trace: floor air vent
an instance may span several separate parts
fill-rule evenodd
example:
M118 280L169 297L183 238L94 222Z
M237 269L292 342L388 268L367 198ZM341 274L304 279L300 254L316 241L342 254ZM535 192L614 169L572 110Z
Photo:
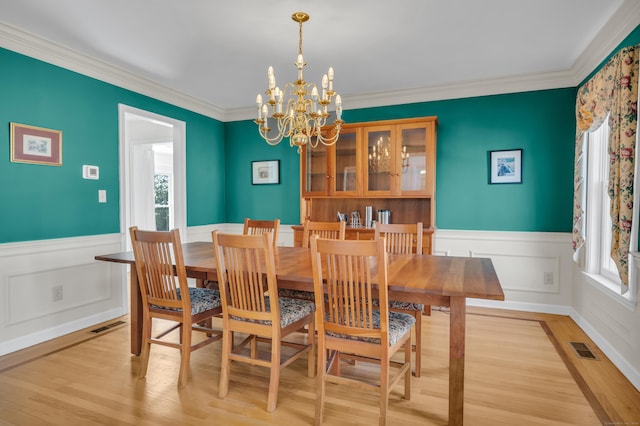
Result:
M90 333L94 333L95 334L100 333L115 327L125 324L125 322L123 321L116 321L116 322L100 327L90 331Z
M579 342L569 342L569 343L573 350L579 358L597 360L597 358L593 352L589 348L585 343Z

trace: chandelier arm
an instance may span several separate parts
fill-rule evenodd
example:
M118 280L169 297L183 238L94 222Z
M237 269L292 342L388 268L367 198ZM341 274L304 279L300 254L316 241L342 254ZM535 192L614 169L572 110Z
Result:
M270 145L274 146L279 144L282 140L284 135L280 134L279 134L272 138L269 138L266 132L265 132L261 129L259 133L262 138Z

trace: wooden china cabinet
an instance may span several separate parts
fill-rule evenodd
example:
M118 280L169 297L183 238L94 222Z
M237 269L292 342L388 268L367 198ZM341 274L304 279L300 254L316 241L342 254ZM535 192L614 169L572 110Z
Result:
M421 221L424 227L423 253L432 253L432 237L435 224L435 174L437 117L417 118L346 124L343 128L338 142L332 146L304 147L301 151L301 223L306 219L318 221L336 221L338 211L349 214L357 210L363 222L365 218L365 206L373 206L373 219L377 219L377 210L391 210L390 223L409 223ZM365 226L352 226L351 219L347 224L347 239L372 239L375 231ZM302 226L297 224L294 228L294 245L299 246L302 241Z

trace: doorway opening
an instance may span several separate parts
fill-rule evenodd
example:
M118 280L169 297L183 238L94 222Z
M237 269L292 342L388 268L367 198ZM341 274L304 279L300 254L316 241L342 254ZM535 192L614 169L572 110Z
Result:
M186 232L186 189L185 138L186 126L184 122L139 109L119 104L121 208L121 231L123 235L123 249L130 251L131 247L128 232L129 227L134 226L147 230L165 230L178 228L183 236Z

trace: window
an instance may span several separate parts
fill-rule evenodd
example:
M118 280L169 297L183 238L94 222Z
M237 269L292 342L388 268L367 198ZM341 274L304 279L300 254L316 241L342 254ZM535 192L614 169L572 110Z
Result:
M621 280L616 266L610 255L611 249L611 236L610 199L608 193L609 161L608 147L609 133L608 116L596 131L585 134L585 151L587 160L583 164L587 169L582 171L586 182L586 202L585 215L586 219L585 260L586 271L599 283L619 294L621 293ZM630 249L635 252L638 246L637 231L633 231ZM634 217L637 218L637 203L634 203ZM632 292L628 292L622 297L629 298ZM636 184L638 179L638 174L636 173ZM630 267L634 264L630 263Z
M163 174L156 174L155 177L154 187L155 191L155 208L156 230L161 231L168 231L170 228L170 217L169 194L170 183L169 180L169 175Z

